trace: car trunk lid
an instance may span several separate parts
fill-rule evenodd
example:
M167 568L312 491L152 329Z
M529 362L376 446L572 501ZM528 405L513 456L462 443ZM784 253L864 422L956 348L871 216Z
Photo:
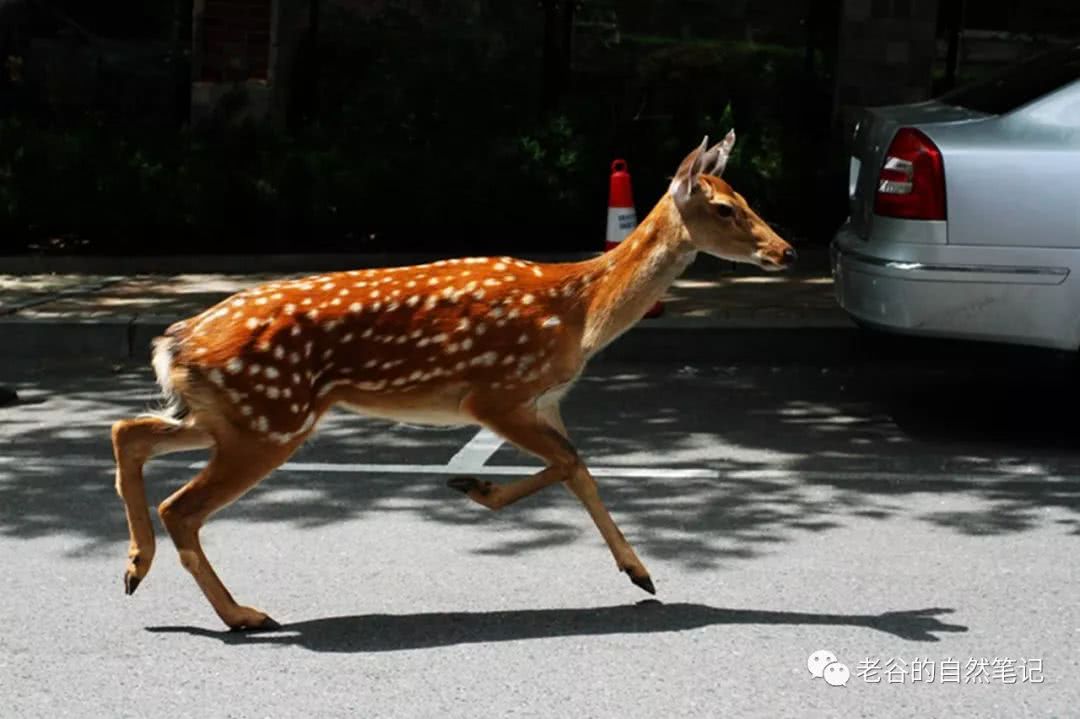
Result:
M949 105L934 100L915 104L866 108L860 114L850 145L849 196L851 224L857 235L863 239L867 239L872 228L874 203L880 170L891 141L897 130L905 126L924 128L931 125L968 121L986 118L987 114L964 108Z

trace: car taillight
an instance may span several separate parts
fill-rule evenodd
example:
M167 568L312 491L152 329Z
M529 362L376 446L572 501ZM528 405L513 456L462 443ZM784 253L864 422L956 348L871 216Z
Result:
M877 215L900 218L924 220L942 220L946 219L944 170L940 151L926 135L914 128L902 128L895 135L889 147L879 175L874 211Z

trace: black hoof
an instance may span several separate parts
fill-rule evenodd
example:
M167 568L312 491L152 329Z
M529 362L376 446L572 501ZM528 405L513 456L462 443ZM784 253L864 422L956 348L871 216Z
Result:
M125 572L124 579L125 594L129 596L134 593L143 579L128 572Z
M256 626L251 626L243 625L230 627L230 632L238 632L251 633L265 631L271 631L281 629L282 625L268 616L262 623Z
M455 477L447 480L447 486L464 494L468 494L472 491L477 491L482 495L487 495L490 491L492 484L487 481L481 481L471 477Z
M650 594L655 595L656 591L653 583L651 579L648 575L641 577L636 577L628 573L633 584L634 584Z

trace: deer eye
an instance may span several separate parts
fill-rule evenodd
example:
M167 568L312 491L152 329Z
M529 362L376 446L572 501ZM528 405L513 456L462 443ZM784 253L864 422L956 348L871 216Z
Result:
M729 218L733 217L735 212L733 207L725 203L717 203L713 205L715 213L722 218Z

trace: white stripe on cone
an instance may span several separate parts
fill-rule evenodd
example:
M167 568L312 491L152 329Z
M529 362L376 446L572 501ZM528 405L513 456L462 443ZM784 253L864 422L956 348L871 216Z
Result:
M636 213L633 207L609 207L607 223L606 241L608 245L618 244L628 236L637 226Z

